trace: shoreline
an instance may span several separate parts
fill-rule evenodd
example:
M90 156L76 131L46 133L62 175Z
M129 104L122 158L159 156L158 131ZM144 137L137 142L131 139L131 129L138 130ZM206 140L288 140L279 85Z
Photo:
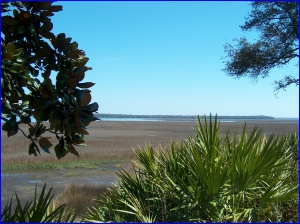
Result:
M166 119L138 118L99 118L100 120L95 121L98 122L197 122L197 119L175 119L169 118L171 119ZM298 123L300 119L296 118L276 118L274 119L218 119L218 122L222 123L241 122L259 122L257 123L266 122L281 122ZM201 121L204 121L202 118Z

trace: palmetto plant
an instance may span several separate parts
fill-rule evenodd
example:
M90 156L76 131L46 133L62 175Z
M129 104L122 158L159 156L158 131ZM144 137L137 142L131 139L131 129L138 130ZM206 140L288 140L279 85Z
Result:
M221 138L219 132L219 124L216 116L214 123L211 116L208 122L205 117L203 124L198 117L198 125L194 137L189 137L181 143L172 143L169 149L154 149L149 145L135 152L138 161L133 164L133 173L123 170L118 172L120 179L116 185L104 199L98 201L100 205L88 211L86 221L140 221L144 222L165 221L232 222L277 221L297 221L298 215L295 208L292 215L286 216L282 210L293 205L297 209L298 188L297 172L292 169L293 163L291 148L288 142L290 137L281 137L272 135L267 139L260 130L254 129L248 137L246 133L246 124L240 136L235 135L231 136L227 133L225 137Z
M46 183L42 189L40 196L37 199L37 192L35 188L35 197L33 202L31 201L26 202L23 207L16 193L15 195L16 199L16 205L13 204L13 197L3 210L1 217L1 222L9 222L13 223L18 222L36 222L34 223L41 222L75 222L75 213L71 211L65 211L65 205L62 205L56 208L53 200L52 187L46 193Z

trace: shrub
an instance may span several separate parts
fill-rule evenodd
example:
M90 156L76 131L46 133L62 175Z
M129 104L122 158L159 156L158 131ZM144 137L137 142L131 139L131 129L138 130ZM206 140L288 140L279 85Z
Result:
M299 160L298 157L298 133L293 133L295 134L291 134L287 136L287 143L290 148L291 148L292 158L295 160Z
M248 137L246 133L246 124L241 136L227 134L222 140L219 133L219 125L216 115L214 123L210 117L209 123L205 117L203 125L198 116L197 130L194 130L195 136L189 137L181 143L172 143L169 149L159 149L155 150L149 145L135 152L138 161L132 164L133 170L132 174L123 169L117 173L120 178L114 188L110 189L110 193L97 200L98 205L89 210L85 221L115 221L119 222L126 221L134 222L138 221L147 222L180 221L219 222L292 221L298 221L297 205L298 191L298 178L293 166L292 151L287 137L281 137L272 135L267 139L260 130L254 129Z
M1 217L1 222L13 222L11 223L20 222L63 222L75 222L75 215L72 211L66 212L65 209L65 204L62 205L56 208L55 204L53 202L53 198L54 194L52 194L52 187L46 194L46 183L42 189L41 194L37 200L37 190L35 187L35 197L34 201L27 201L23 207L16 193L15 195L16 199L16 204L14 207L13 200L13 196L7 204L3 210Z

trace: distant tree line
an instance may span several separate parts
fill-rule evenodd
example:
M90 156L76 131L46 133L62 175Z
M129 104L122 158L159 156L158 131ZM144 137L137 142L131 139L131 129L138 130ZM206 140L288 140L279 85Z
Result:
M101 119L102 118L137 118L156 119L164 119L168 120L169 119L188 120L195 120L197 119L197 115L140 115L122 114L108 114L102 113L93 115ZM222 120L227 119L225 120L232 119L234 120L239 119L274 119L274 117L270 116L261 115L257 115L255 116L218 116L218 119ZM200 116L200 119L205 118L202 116ZM213 118L215 117L213 116L212 116Z

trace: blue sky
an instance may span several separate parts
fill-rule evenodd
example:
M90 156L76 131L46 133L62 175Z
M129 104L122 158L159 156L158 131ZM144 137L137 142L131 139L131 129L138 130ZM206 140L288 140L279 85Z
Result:
M86 73L85 81L91 81L97 83L92 89L92 102L99 102L99 113L137 114L152 115L201 115L211 113L221 115L267 115L277 117L299 117L299 88L292 86L285 91L281 91L276 99L273 90L275 81L290 73L299 74L294 62L283 69L274 69L268 78L260 79L256 82L248 78L236 79L227 76L222 70L224 66L222 57L226 56L223 45L227 42L233 43L232 39L244 36L250 39L257 39L257 33L248 33L242 32L239 26L244 24L244 19L250 11L250 2L131 2L59 1L55 3L63 6L63 11L56 13L52 18L54 34L64 33L74 41L79 42L79 48L86 52L86 56L90 58L88 65L94 69Z

